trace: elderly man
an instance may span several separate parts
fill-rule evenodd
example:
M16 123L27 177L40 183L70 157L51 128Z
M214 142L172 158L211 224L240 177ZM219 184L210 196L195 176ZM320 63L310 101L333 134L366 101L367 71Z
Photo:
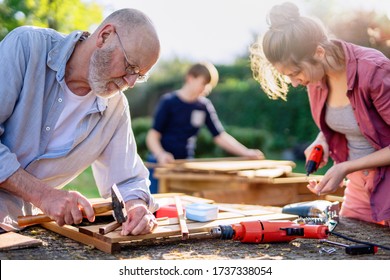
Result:
M95 218L92 206L88 200L78 192L60 189L91 165L101 197L109 197L111 186L116 183L126 203L128 219L122 226L122 235L149 233L158 225L152 213L158 208L149 191L148 172L138 155L132 130L128 102L122 91L128 87L133 88L135 83L145 81L149 71L159 58L160 45L157 33L150 19L140 11L133 9L122 9L113 13L106 18L92 35L85 32L76 31L66 36L53 30L26 26L14 29L0 44L0 135L0 226L4 231L18 230L17 216L42 212L53 218L59 225L80 223L82 219L81 207L90 222Z

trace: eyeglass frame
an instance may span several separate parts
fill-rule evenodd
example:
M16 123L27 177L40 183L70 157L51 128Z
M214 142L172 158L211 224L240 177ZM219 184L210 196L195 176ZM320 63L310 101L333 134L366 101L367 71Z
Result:
M148 78L149 78L149 74L147 73L143 75L142 75L138 72L140 72L139 66L131 64L127 56L123 45L119 35L116 31L114 31L117 36L121 48L126 61L128 65L125 69L126 72L131 75L138 75L137 80L136 78L136 83L142 83L147 82Z

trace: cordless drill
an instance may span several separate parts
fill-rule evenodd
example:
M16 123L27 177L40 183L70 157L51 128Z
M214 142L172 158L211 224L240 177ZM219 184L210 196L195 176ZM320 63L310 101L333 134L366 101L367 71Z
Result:
M306 163L305 167L307 176L308 176L317 170L322 160L323 156L323 147L320 145L316 145L313 149Z
M256 220L254 221L244 221L236 224L228 225L220 225L210 230L210 234L214 237L226 240L232 239L241 241L243 243L265 243L288 242L297 238L324 239L328 237L329 231L326 225L299 224L291 221L264 221Z

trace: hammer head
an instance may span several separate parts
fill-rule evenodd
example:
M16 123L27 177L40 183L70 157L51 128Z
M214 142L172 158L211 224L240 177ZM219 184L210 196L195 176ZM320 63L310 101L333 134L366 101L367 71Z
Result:
M121 194L116 184L114 184L111 189L112 205L115 220L119 223L123 223L126 221L127 217L127 212L125 207L125 203Z

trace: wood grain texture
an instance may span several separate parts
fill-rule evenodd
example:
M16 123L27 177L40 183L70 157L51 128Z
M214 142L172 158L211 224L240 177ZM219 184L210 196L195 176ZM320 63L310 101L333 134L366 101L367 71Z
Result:
M189 233L186 222L186 218L184 214L183 207L180 196L174 196L175 203L178 216L179 222L182 238L182 240L184 240L188 239L189 235Z
M225 172L243 170L250 170L267 169L274 168L282 166L286 166L295 167L296 165L294 162L285 160L248 160L224 161L223 159L220 161L190 162L186 162L182 164L174 166L177 169L183 169L201 171L206 171Z
M20 249L25 248L36 247L42 245L42 241L31 237L26 236L13 232L5 232L7 233L0 234L0 249L1 251L8 250Z

